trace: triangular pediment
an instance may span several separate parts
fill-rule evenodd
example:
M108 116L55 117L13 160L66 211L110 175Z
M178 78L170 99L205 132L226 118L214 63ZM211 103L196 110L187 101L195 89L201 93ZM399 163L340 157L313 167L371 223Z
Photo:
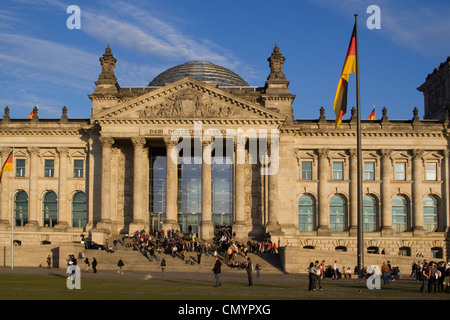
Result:
M110 122L131 120L136 121L150 122L156 120L167 119L172 121L199 120L226 120L230 121L247 120L281 122L285 120L285 116L254 103L235 96L212 85L203 83L190 78L186 78L149 92L114 106L93 115L92 120L98 122Z

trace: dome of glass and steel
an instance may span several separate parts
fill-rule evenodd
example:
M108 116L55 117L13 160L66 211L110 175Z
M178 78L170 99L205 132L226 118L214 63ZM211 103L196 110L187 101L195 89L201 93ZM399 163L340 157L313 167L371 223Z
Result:
M216 82L220 86L249 86L249 84L238 75L229 69L214 64L206 61L191 61L168 69L160 74L151 81L148 86L164 86L165 83L169 83L177 81L186 77L189 77L202 82Z

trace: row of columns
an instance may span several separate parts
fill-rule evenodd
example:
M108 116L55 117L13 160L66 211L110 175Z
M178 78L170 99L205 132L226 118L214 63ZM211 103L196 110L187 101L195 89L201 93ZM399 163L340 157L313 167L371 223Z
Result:
M164 140L166 151L166 219L163 223L163 229L179 229L177 218L178 212L177 208L178 188L178 168L176 159L178 155L178 141L171 141L168 136ZM143 209L144 198L148 195L144 193L144 184L142 172L146 170L143 160L146 154L144 148L146 141L143 137L131 137L134 149L133 221L130 225L130 231L144 229L146 228ZM211 142L202 142L203 157L202 166L202 212L200 228L200 237L209 238L213 236L214 232L212 221L212 189L211 158L212 147ZM237 160L237 156L243 149L245 153L245 142L235 142L234 202L235 214L233 224L233 229L237 234L245 237L248 234L245 215L245 165ZM115 140L110 137L100 137L100 142L102 146L102 167L101 190L101 221L97 224L97 228L110 229L111 219L111 148ZM272 176L269 185L269 224L276 225L277 195L277 179Z
M381 183L380 187L381 231L385 234L392 234L392 198L391 182L393 175L393 169L392 150L388 149L381 149ZM318 228L319 234L325 235L330 233L329 222L329 203L328 203L330 167L329 156L329 149L318 149L319 160L318 203ZM412 223L414 232L420 232L424 231L423 214L423 209L421 203L423 189L424 171L423 156L425 151L421 150L413 150L412 167L412 206ZM349 206L349 223L350 231L356 231L357 227L357 212L358 208L357 201L357 157L356 150L350 150L350 183L349 187L350 195Z

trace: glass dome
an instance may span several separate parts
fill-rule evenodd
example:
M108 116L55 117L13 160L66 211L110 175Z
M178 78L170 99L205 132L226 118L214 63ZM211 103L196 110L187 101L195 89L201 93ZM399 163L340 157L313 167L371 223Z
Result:
M202 82L217 82L221 86L249 86L249 84L238 75L232 71L228 69L206 61L191 61L168 69L160 74L151 81L147 86L164 86L165 83L169 83L177 81L186 77L189 77Z

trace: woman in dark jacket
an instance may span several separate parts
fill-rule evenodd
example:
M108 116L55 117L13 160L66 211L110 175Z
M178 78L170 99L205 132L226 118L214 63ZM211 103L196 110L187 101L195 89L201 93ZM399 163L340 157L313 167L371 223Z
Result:
M308 271L309 283L309 291L314 291L315 289L315 273L314 264L315 263L311 262L307 270Z

